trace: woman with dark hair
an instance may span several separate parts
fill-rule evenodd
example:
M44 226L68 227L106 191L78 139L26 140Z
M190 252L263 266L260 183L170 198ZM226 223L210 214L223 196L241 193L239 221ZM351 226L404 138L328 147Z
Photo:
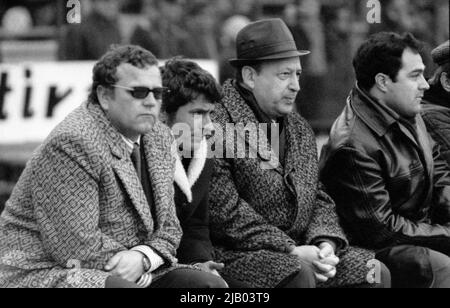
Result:
M204 271L220 276L219 272L224 268L223 264L214 262L214 250L210 239L209 222L209 190L213 166L213 160L207 157L207 138L213 134L214 128L210 116L221 97L220 88L213 76L203 69L196 63L178 58L174 58L166 63L162 70L163 86L168 88L168 92L163 99L162 110L163 121L171 128L178 142L179 155L176 163L175 180L175 201L178 217L184 233L177 254L180 263L189 264L194 264ZM242 284L226 279L230 287L246 287Z

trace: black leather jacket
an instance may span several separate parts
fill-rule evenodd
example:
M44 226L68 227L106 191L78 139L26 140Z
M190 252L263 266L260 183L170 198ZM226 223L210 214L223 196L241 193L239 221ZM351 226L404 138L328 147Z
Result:
M324 148L320 163L321 179L336 202L337 208L344 226L354 243L370 248L378 249L401 244L407 244L428 247L446 253L450 253L450 170L440 154L439 148L427 132L423 119L419 116L411 123L401 119L395 112L372 98L365 92L356 87L352 92L342 113L333 126L328 144Z

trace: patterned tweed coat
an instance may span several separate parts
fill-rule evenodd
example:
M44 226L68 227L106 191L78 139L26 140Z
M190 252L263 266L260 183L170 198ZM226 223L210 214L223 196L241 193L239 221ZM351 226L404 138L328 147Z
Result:
M108 274L102 270L109 259L117 253L141 245L150 246L165 259L166 265L154 273L156 278L170 270L176 261L174 256L181 237L181 229L176 216L173 195L174 160L170 150L172 138L169 129L158 123L151 132L143 137L143 142L153 189L156 217L152 217L141 183L134 169L124 141L106 118L104 113L98 105L86 103L73 112L52 132L27 165L0 219L0 287L104 287Z
M348 242L339 224L334 203L323 190L318 180L318 158L314 134L306 121L297 114L292 113L286 119L286 152L284 165L279 164L273 169L262 168L261 163L271 161L271 154L263 148L259 148L257 158L235 158L217 159L212 182L210 201L211 211L211 230L218 260L226 263L225 274L256 287L269 288L275 287L286 278L298 271L300 261L287 253L289 245L307 245L314 244L324 239L332 239L341 245L341 262L338 268L338 275L327 286L353 285L365 283L369 270L366 266L367 262L374 258L374 253L360 248L348 247ZM217 124L217 132L224 131L227 123L257 124L256 116L229 80L224 85L224 98L216 108L213 121Z

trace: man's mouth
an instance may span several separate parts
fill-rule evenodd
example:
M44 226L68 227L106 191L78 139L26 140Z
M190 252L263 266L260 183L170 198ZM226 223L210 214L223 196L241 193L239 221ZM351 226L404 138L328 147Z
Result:
M285 101L286 100L290 102L295 102L296 98L297 97L285 97Z

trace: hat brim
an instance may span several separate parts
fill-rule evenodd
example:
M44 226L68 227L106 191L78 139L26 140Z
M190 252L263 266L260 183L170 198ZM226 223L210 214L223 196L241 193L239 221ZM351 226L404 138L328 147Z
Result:
M272 55L257 58L249 59L230 59L229 62L232 66L239 66L243 64L256 62L268 60L274 60L298 57L310 54L311 52L307 50L299 50L295 51L290 51L279 53Z

